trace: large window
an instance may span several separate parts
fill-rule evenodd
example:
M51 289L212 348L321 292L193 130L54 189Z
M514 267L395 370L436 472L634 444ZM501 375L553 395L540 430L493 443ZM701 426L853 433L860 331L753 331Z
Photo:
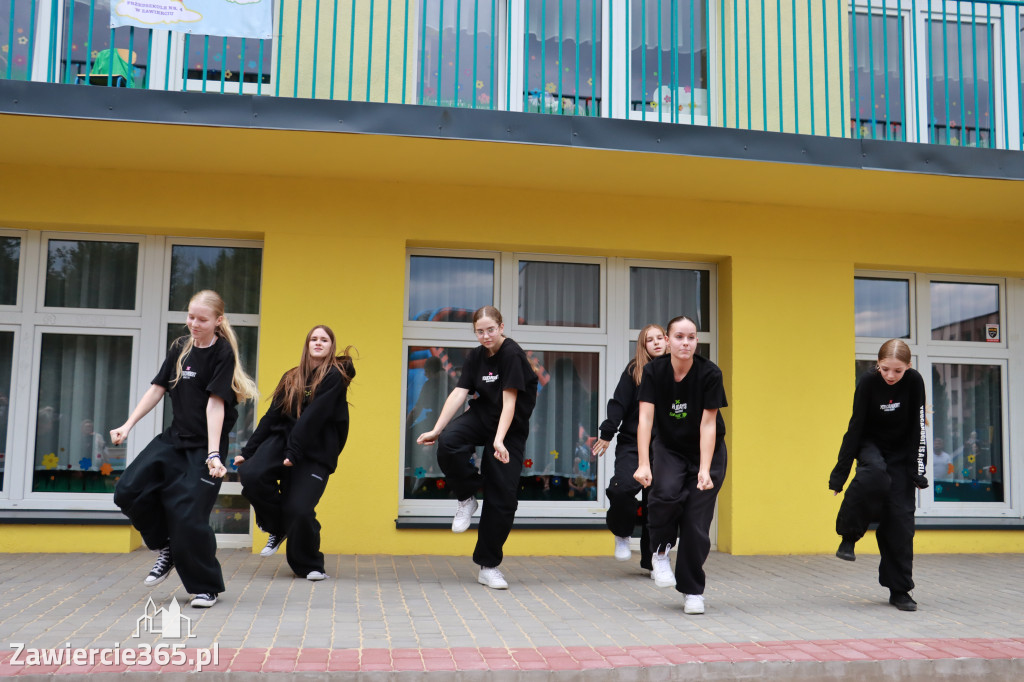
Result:
M681 2L670 0L632 0L630 4L630 109L632 118L688 123L706 123L708 115L708 47L710 35L705 1Z
M1012 453L1008 401L1015 390L1008 370L1013 360L1011 344L1005 331L1007 290L1017 285L1000 279L902 273L859 273L855 282L855 312L858 373L874 365L879 345L890 337L904 338L911 348L914 367L923 375L927 391L929 447L929 476L932 486L919 492L919 515L929 518L1020 517L1024 511L1011 493L1015 468Z
M113 511L112 491L129 461L166 424L159 409L139 422L124 445L112 445L108 431L123 423L157 372L170 341L183 334L188 299L200 288L216 289L226 301L227 312L238 337L243 366L254 375L258 340L262 250L252 242L185 241L155 237L0 231L0 506L51 511ZM246 544L250 525L248 506L239 504L237 472L232 469L215 512L217 532L241 534ZM254 405L239 406L239 419L229 436L232 456L253 431ZM11 387L25 384L31 390L15 394Z
M409 252L404 356L405 378L402 424L404 431L400 514L404 517L450 515L450 492L436 461L436 446L417 445L416 436L431 429L447 397L456 384L468 352L476 345L469 320L476 307L493 304L503 312L506 335L524 347L538 378L538 395L527 442L519 494L519 516L546 519L555 517L604 518L605 492L613 457L597 458L590 453L607 400L632 352L632 343L641 327L652 321L664 325L672 316L686 314L699 322L703 353L708 356L715 346L714 267L666 262L554 255L416 249ZM480 447L475 460L491 454Z

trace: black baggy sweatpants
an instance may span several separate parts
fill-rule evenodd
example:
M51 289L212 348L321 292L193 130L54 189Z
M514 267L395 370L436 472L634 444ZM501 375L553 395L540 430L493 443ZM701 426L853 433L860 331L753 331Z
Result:
M207 447L181 449L173 446L161 434L137 455L118 480L113 500L141 534L148 548L155 550L170 546L175 568L186 590L191 594L212 593L219 594L225 591L221 567L216 557L216 537L208 522L221 485L221 479L210 477L206 463Z
M677 591L686 594L704 594L706 580L703 565L710 551L710 528L714 515L716 500L724 481L727 467L727 454L724 440L717 443L709 471L714 488L702 491L696 488L699 464L668 448L655 437L651 446L653 469L658 473L653 476L649 501L649 521L652 551L656 552L672 545L679 540L675 570Z
M503 441L511 457L508 463L502 463L493 456L494 426L486 426L472 408L451 421L439 435L437 453L438 463L446 478L447 485L459 501L473 496L483 487L483 507L479 523L477 543L473 555L474 562L483 567L498 567L503 560L503 546L512 528L518 504L517 496L524 459L526 435L512 426ZM483 446L484 451L479 472L472 461L476 446Z
M858 454L855 475L847 488L836 519L836 532L845 539L856 541L863 537L870 523L877 522L876 538L880 552L879 584L892 590L903 592L912 590L913 540L915 532L915 487L910 475L911 471L906 462L888 461L878 447L869 442L864 444Z
M620 537L631 537L637 523L641 523L641 568L652 569L651 559L650 536L648 525L648 505L650 489L644 487L632 477L638 466L638 447L635 440L623 437L620 432L615 450L614 473L606 491L609 507L606 516L606 525L613 534ZM636 492L641 492L641 501L636 500Z
M244 496L253 506L258 526L267 533L286 537L285 553L287 562L295 574L304 578L312 571L324 572L324 556L320 550L320 524L316 517L315 508L324 493L329 476L328 468L314 461L300 460L289 467L283 464L286 439L282 434L272 434L259 446L254 454L238 468Z

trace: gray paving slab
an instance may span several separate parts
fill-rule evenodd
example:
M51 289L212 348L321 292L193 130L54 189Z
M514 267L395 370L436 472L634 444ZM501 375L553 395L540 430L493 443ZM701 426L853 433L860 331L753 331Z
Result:
M682 614L682 596L671 589L659 589L635 564L615 562L611 557L508 557L502 567L511 583L509 591L492 591L476 583L476 568L468 557L426 556L328 556L328 580L315 584L292 576L281 556L263 558L241 550L219 551L228 590L212 610L185 609L196 635L189 646L331 648L404 648L630 646L897 638L1024 638L1024 562L1021 555L920 555L914 560L919 612L903 614L886 604L887 592L876 584L877 557L866 555L849 564L828 556L735 556L713 553L708 561L707 614L696 618ZM139 643L133 632L150 596L159 607L188 597L175 575L153 590L141 583L153 560L148 551L127 554L0 555L0 643L22 642L31 647L98 647Z

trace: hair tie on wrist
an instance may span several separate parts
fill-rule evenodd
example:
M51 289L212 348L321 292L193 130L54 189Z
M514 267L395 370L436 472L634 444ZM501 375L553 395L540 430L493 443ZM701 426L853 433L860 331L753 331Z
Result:
M213 451L208 454L207 461L208 462L214 458L220 458L220 453L217 451Z

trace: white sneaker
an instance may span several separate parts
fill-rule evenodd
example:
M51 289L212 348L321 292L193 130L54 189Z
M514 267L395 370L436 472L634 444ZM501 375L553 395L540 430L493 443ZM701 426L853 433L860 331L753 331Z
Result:
M478 582L492 589L508 589L508 584L499 568L495 567L489 568L481 566L478 577Z
M686 594L684 604L684 613L693 615L705 613L705 605L703 595L691 594Z
M623 536L616 536L615 541L614 556L617 561L629 561L631 557L630 538Z
M465 500L460 500L452 524L452 531L455 533L461 533L466 531L470 526L472 517L478 508L478 503L475 497L471 497Z
M310 581L321 581L327 578L326 574L322 572L318 571L312 571L307 574L306 579Z
M265 546L260 553L260 557L268 557L274 555L278 550L285 539L284 535L269 534L267 542Z
M652 557L652 576L657 587L674 587L676 583L669 556L669 552L667 549L662 553L655 553Z
M190 603L191 607L196 608L209 608L216 604L218 600L218 595L215 593L201 593L194 596Z

